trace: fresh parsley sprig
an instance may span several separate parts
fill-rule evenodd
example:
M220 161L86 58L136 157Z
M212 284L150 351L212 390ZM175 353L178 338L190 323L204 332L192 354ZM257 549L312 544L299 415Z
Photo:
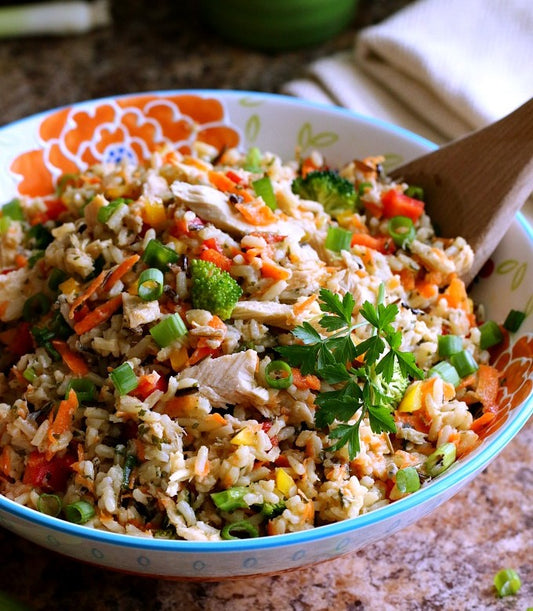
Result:
M400 350L402 335L392 327L399 310L395 304L383 305L383 290L381 286L376 307L367 300L359 310L365 322L352 325L352 315L355 304L353 296L348 293L341 297L326 289L320 290L319 303L323 315L319 322L324 335L307 322L295 328L292 333L301 343L276 348L291 366L300 368L302 374L315 374L325 382L339 388L318 394L315 400L318 409L316 413L316 424L318 428L327 428L337 422L336 426L329 431L329 437L336 441L327 449L338 450L347 444L350 460L360 452L359 428L366 415L373 433L396 432L392 413L394 406L399 400L398 389L403 393L411 378L420 379L424 374L416 365L414 355ZM372 333L368 338L356 345L353 340L352 332L361 325L371 325ZM355 423L349 422L358 414ZM361 366L355 367L355 362Z

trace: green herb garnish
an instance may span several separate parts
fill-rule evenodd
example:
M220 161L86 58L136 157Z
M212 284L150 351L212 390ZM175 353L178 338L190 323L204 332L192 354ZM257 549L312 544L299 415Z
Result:
M397 431L392 412L400 400L411 378L421 379L424 373L417 367L412 353L400 351L401 333L392 326L398 313L398 308L395 304L383 305L384 290L381 286L377 307L366 301L359 310L366 322L352 324L352 314L355 304L353 296L348 293L342 298L326 289L320 291L319 302L323 315L318 324L328 333L323 335L307 322L295 328L292 334L303 343L275 348L291 366L300 368L303 375L313 373L330 385L338 385L335 390L321 393L314 399L318 407L316 414L316 425L320 428L330 427L329 437L336 440L327 450L338 450L347 444L350 460L354 458L360 450L359 428L364 418L368 417L371 429L376 433ZM356 328L368 324L373 327L371 336L356 345L351 334ZM349 422L357 415L355 423Z

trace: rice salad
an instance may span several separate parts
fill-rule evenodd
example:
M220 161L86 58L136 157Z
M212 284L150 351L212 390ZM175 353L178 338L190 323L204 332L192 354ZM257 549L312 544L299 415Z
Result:
M96 165L74 175L61 176L51 197L14 199L3 206L0 221L0 493L20 504L88 527L147 537L208 541L281 534L353 518L413 493L478 445L483 428L497 410L498 373L489 363L489 347L501 339L499 325L483 322L459 277L470 267L474 254L463 238L438 238L425 211L421 189L387 178L381 157L353 160L339 168L330 168L320 152L285 162L272 153L256 149L219 151L198 142L192 155L162 148L144 165Z

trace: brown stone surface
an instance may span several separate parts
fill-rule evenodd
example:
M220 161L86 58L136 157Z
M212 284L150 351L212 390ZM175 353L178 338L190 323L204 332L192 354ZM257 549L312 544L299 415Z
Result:
M32 609L145 611L246 610L413 610L428 611L467 610L524 611L533 604L532 511L533 470L532 466L533 426L531 422L471 485L420 522L359 552L320 565L276 576L216 583L181 583L131 577L95 568L54 554L0 529L0 589L20 599ZM270 55L238 48L203 30L194 0L156 2L116 0L113 4L114 26L79 37L0 40L0 125L49 108L101 96L160 89L199 88L243 89L276 92L285 81L302 75L307 64L314 59L350 47L356 29L377 21L409 2L405 0L362 0L354 26L329 42L312 49ZM517 595L498 600L492 586L493 575L502 567L515 567L522 579L522 589Z

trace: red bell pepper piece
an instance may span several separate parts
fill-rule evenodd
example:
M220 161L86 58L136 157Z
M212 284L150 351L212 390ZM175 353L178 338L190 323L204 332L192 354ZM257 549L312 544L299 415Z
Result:
M40 488L47 491L62 492L66 489L68 480L72 472L71 465L77 460L71 455L66 453L63 457L56 456L49 460L46 459L46 455L37 451L33 451L29 456L22 480L24 484L28 484L35 488Z
M394 189L391 189L382 194L381 199L383 206L383 216L386 218L391 218L397 216L404 216L409 218L415 222L418 220L424 211L424 202L406 195Z

